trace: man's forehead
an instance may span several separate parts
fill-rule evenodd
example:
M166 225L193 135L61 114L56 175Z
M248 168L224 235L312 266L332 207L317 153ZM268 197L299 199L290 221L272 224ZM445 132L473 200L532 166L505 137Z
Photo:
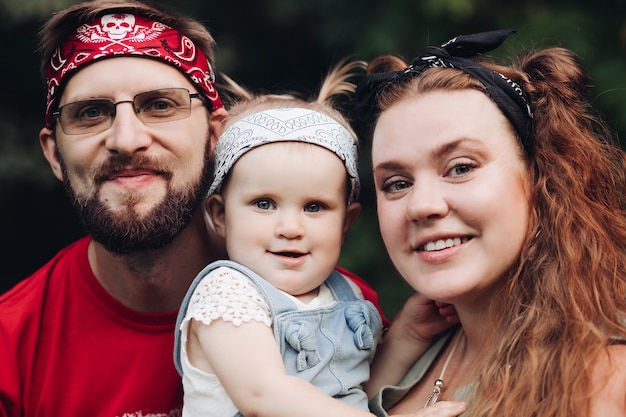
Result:
M170 65L156 60L140 57L118 56L98 61L79 69L69 78L64 87L62 94L62 102L72 97L108 97L113 98L117 95L132 96L140 92L165 88L185 88L193 92L197 87L181 73Z

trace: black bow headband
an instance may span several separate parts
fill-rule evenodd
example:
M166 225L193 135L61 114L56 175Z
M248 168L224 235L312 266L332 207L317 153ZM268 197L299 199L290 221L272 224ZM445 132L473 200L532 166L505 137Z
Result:
M411 65L402 71L381 73L376 73L366 77L359 85L355 94L355 111L357 119L362 122L370 122L379 111L378 104L378 95L387 85L414 77L422 73L426 69L434 67L456 68L469 74L481 82L491 98L512 124L526 150L531 150L531 142L529 130L529 122L532 117L532 113L525 95L519 85L501 74L489 69L469 58L497 48L514 30L498 30L468 35L460 35L450 40L438 47L429 48L415 58Z

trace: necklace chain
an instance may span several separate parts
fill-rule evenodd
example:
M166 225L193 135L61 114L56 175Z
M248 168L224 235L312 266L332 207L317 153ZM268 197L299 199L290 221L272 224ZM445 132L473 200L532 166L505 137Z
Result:
M453 356L459 344L463 334L463 330L461 328L456 335L451 349L444 363L440 374L438 379L434 383L434 387L433 392L424 406L424 408L435 404L438 400L444 385L443 377L451 359Z

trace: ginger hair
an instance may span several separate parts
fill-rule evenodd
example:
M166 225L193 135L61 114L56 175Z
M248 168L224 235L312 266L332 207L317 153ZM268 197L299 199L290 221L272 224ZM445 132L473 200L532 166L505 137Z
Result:
M624 314L626 307L626 153L616 144L614 134L590 104L591 82L575 54L564 48L555 47L522 53L511 66L506 66L482 60L482 64L504 75L519 84L529 97L533 118L531 128L533 143L529 152L520 151L529 168L531 216L526 238L517 264L513 265L490 305L491 334L485 364L482 368L467 415L474 417L519 416L566 417L588 415L594 362L615 340L626 340ZM401 100L434 90L483 89L480 83L467 74L455 69L432 68L413 78L391 84L378 97L381 112ZM395 57L382 57L372 62L370 67L397 71L407 66Z

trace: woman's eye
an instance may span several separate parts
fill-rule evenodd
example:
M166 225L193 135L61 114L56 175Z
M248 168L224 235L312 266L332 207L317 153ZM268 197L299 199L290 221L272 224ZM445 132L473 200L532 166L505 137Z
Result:
M464 163L460 163L462 164L455 165L449 172L451 176L460 176L468 173L472 170L473 166L470 164Z
M396 180L392 181L388 181L382 186L382 190L386 192L397 192L409 187L411 185L409 181L403 180Z
M273 208L273 205L271 201L267 200L258 200L254 203L257 208L263 210L269 210Z

